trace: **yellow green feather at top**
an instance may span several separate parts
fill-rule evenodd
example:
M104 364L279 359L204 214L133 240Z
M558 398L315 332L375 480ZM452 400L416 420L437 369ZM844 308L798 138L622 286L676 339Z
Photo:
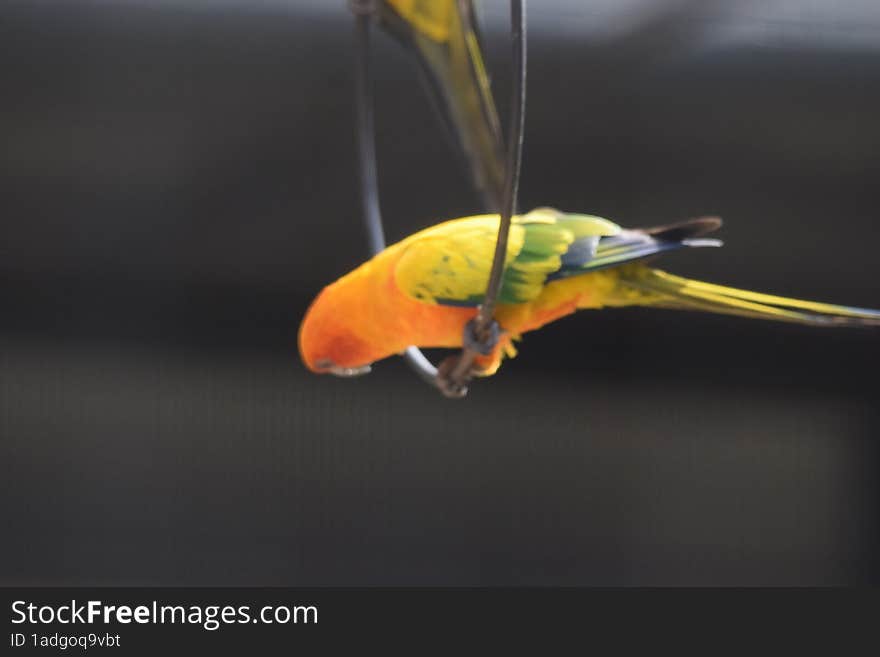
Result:
M443 223L411 236L397 246L404 251L397 263L394 274L397 286L407 295L422 302L449 305L474 306L483 301L493 259L499 221L498 215L481 215ZM522 303L536 298L541 292L549 276L561 270L563 257L577 239L615 235L621 231L620 227L600 217L567 214L548 208L540 208L527 214L514 217L511 225L499 303Z

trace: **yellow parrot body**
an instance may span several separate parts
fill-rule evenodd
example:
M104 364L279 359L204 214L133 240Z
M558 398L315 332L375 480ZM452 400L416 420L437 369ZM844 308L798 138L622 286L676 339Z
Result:
M683 279L644 265L644 259L682 247L720 246L720 242L700 237L721 225L718 219L698 219L676 225L644 230L626 230L602 218L542 208L513 218L500 294L495 316L504 333L491 354L476 361L482 375L495 373L504 355L515 355L511 340L580 309L635 305L698 310L819 325L855 324L880 326L880 312L767 295ZM370 260L325 288L312 303L299 329L299 347L304 363L313 371L349 375L358 373L371 363L405 350L407 346L460 348L465 324L475 316L489 277L498 224L498 215L483 215L443 222L390 246Z

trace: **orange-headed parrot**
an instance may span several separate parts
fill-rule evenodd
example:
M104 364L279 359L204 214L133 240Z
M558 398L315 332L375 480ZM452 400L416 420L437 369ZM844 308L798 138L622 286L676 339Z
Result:
M580 309L639 306L702 311L823 326L880 325L880 311L799 300L747 291L682 278L648 266L645 261L665 252L686 247L721 246L721 241L702 237L721 226L718 218L702 218L650 229L625 229L601 217L540 208L513 218L503 278L495 315L503 333L491 353L477 360L478 375L495 374L504 355L516 355L511 340ZM462 346L464 325L474 317L484 296L494 253L499 215L482 215L446 221L415 234L391 246L324 289L312 303L299 329L299 348L304 363L312 372L351 376L367 372L372 363L405 350L408 346L457 348Z

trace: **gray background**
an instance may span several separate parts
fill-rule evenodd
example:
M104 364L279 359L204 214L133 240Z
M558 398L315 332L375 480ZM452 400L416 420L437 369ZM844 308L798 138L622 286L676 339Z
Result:
M396 360L380 363L368 378L346 381L308 375L296 354L296 328L313 294L366 256L357 199L351 96L351 22L341 3L50 2L13 0L0 4L0 342L0 584L559 585L878 584L880 466L876 331L818 329L641 309L583 313L526 336L519 356L459 403L441 399ZM678 273L761 290L856 305L880 306L877 215L880 132L880 17L872 3L675 3L670 15L656 2L600 3L532 2L527 129L520 203L601 214L626 225L651 225L707 213L725 217L725 249L673 254L662 265ZM388 234L394 240L438 220L479 211L478 202L420 87L415 69L384 34L376 43L380 175ZM508 94L504 3L486 2L487 41L500 99Z

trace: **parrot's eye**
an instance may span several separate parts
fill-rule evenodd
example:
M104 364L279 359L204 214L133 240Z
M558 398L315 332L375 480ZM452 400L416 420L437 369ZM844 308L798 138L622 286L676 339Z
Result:
M366 374L371 371L371 367L368 365L357 367L344 367L336 365L332 360L325 358L316 361L315 366L319 371L329 373L341 377L354 377Z

